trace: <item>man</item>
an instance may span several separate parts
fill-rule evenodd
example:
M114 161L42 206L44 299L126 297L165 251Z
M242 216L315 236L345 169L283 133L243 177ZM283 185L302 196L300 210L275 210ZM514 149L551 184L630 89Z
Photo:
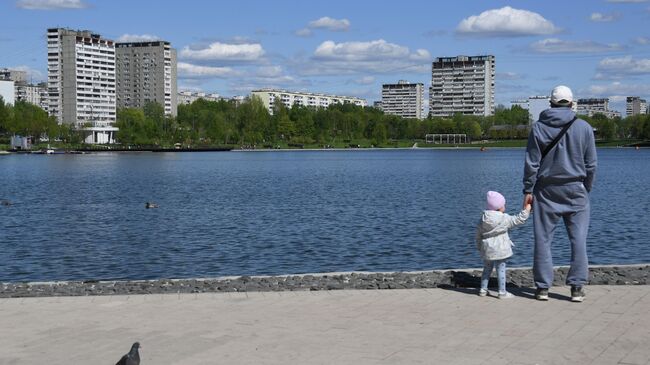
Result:
M564 220L571 246L571 257L570 268L565 283L571 286L571 301L582 302L585 295L583 287L588 281L588 262L586 244L590 215L589 193L592 188L597 161L593 128L585 121L577 118L572 110L573 96L571 90L565 86L557 86L551 91L551 108L540 113L539 120L533 124L528 140L523 181L524 185L524 205L533 202L534 241L534 255L533 272L536 289L536 300L548 300L548 291L553 282L553 270L551 246L554 231L560 218ZM562 134L563 128L568 125L568 129ZM553 140L560 137L554 146Z

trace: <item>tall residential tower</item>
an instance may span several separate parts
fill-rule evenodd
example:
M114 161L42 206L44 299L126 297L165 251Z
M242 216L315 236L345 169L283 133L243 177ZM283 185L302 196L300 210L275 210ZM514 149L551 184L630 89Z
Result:
M171 47L169 42L163 41L155 41L151 42L116 43L117 72L117 107L142 108L148 102L156 102L162 106L166 115L175 116L177 112L177 78L176 51Z
M424 85L421 83L410 83L404 80L400 80L397 84L382 84L382 99L381 104L383 111L387 114L397 115L406 118L411 118L424 119L424 108L423 95Z
M48 110L50 114L56 117L59 123L71 124L87 131L86 142L91 143L112 143L117 128L112 127L116 120L115 46L112 40L104 39L99 35L86 30L80 31L61 28L50 28L47 32L48 66Z
M429 115L434 116L451 116L457 113L469 115L479 115L488 116L494 114L495 104L494 99L495 77L495 56L491 55L483 56L470 56L442 57L436 58L432 64L432 79L429 91Z
M626 116L631 116L643 114L648 114L648 105L645 99L641 99L640 97L636 96L626 97Z

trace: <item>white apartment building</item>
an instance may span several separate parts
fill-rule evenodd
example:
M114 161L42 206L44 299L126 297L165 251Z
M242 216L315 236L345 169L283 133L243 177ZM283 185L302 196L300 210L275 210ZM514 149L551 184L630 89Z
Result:
M547 96L531 96L527 99L517 100L511 102L511 107L516 105L522 108L527 110L529 114L529 124L531 124L539 119L540 114L545 110L550 108L550 98ZM573 108L575 111L575 102Z
M352 104L363 107L367 107L367 101L360 98L348 96L340 96L327 94L289 91L280 89L260 89L251 91L251 95L260 97L266 107L271 115L273 114L273 105L277 97L288 109L295 105L300 105L314 107L321 107L326 108L330 105L335 104Z
M194 91L180 91L177 93L178 105L188 105L199 99L203 99L207 101L218 101L222 99L218 93L192 92Z
M155 41L151 42L134 42L116 43L117 99L117 105L120 109L124 107L133 108L142 108L149 102L156 102L164 108L165 115L172 116L177 115L177 73L176 50L172 48L169 42L163 41Z
M48 103L47 87L47 83L32 84L27 82L27 75L26 71L4 68L0 68L0 80L9 81L14 81L14 97L15 101L24 101L38 106L47 111L47 101Z
M50 28L47 33L48 63L48 92L49 100L48 107L50 115L55 116L60 124L64 123L73 125L87 132L85 138L86 143L112 143L117 129L113 125L116 120L116 90L115 47L114 42L103 38L99 35L86 30L80 31L61 28Z
M578 99L577 106L577 114L581 115L585 115L591 117L597 114L603 114L608 118L621 117L620 113L617 111L609 110L609 98L586 98L584 99Z
M40 107L41 108L46 111L48 110L48 96L47 83L43 82L35 85L33 84L20 83L16 83L15 88L16 101L24 101Z
M18 83L23 82L23 83L27 82L27 75L26 71L10 69L8 68L0 68L0 80L11 81L17 82Z
M429 115L434 116L451 116L457 113L488 116L494 114L495 104L494 99L495 77L495 56L490 55L470 56L442 57L436 58L432 64L432 78L429 90Z
M0 96L2 97L4 104L14 104L16 99L15 96L15 82L10 80L0 80Z
M382 84L382 96L381 105L384 113L394 115L400 116L404 118L411 118L424 119L424 87L423 83L410 83L405 80L401 80L396 84Z
M648 114L648 105L645 99L641 99L640 97L636 96L626 97L626 116L631 116L643 114Z

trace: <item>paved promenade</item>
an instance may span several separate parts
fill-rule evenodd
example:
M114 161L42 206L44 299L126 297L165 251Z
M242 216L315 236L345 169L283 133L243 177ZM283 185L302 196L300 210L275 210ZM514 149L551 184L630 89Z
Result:
M473 290L458 289L353 290L325 291L183 294L0 299L0 364L115 364L136 340L142 344L141 364L496 364L650 364L650 286L588 286L585 303L570 303L567 287L554 287L549 302L534 301L532 290L513 291L518 296L509 300L475 296Z

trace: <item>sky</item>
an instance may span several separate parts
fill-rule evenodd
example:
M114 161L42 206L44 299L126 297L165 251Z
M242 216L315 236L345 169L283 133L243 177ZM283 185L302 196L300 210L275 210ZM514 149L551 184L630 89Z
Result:
M268 87L362 97L371 102L381 99L381 84L404 80L423 83L428 90L431 79L431 62L437 57L491 55L496 57L496 102L509 106L511 101L534 95L548 95L554 86L564 84L573 90L575 98L608 97L612 108L625 113L625 96L638 96L650 100L650 0L511 1L339 0L316 1L262 0L213 1L196 0L0 0L0 66L26 70L34 82L47 79L46 29L52 27L87 29L115 41L166 40L178 51L178 89L213 92L223 96L246 95L253 89Z

